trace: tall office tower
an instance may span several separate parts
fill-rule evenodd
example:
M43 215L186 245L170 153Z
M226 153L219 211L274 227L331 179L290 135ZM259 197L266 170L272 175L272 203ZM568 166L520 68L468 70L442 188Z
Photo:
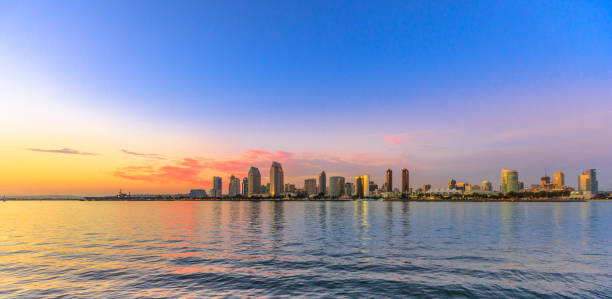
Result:
M355 182L354 186L355 190L355 195L361 198L364 196L364 185L362 176L356 176L355 178Z
M401 192L404 193L409 192L410 188L409 187L409 172L406 168L402 168L401 172L402 176L402 183Z
M220 177L214 176L213 179L213 189L211 190L214 190L211 195L211 196L218 197L222 196L222 178Z
M281 164L277 162L273 162L270 168L270 195L274 197L274 196L278 196L282 195L284 186L284 179L283 170Z
M316 179L306 179L304 182L304 190L306 191L307 195L312 195L317 194L317 184Z
M516 170L502 169L501 174L501 182L502 180L501 188L501 192L504 193L514 192L518 192L519 188L518 187L518 173Z
M392 171L391 169L387 169L386 174L386 192L391 192L393 191L392 182Z
M492 186L491 182L487 181L489 180L484 180L481 184L481 190L484 191L492 191Z
M332 197L337 197L341 196L344 192L345 179L344 177L336 176L332 176L331 178L330 176L329 196Z
M236 190L235 181L236 179L234 175L231 175L229 180L228 191L228 195L231 197L235 197L237 194L235 190Z
M544 177L541 177L540 182L541 182L541 186L545 187L550 184L550 176L549 178L546 174Z
M362 178L364 189L363 187L364 192L363 193L364 197L368 197L371 195L370 182L370 177L368 174L364 174L363 176L362 174Z
M351 196L353 195L354 191L354 187L353 183L347 182L346 182L344 186L344 195Z
M242 195L243 197L247 197L248 195L248 189L249 191L248 184L248 179L246 176L242 181Z
M258 168L254 167L251 167L248 173L248 196L251 196L255 194L259 194L261 191L260 192L261 184L261 175Z
M456 183L456 179L455 181L452 177L450 180L449 178L448 185L448 189L451 190L455 189L457 188Z
M598 183L596 175L596 170L594 169L590 169L588 170L584 170L579 176L579 180L578 184L579 188L579 191L585 191L590 192L594 194L598 194Z
M326 177L326 173L323 171L322 170L318 176L318 184L319 188L318 193L321 194L325 195L327 190L327 186L326 181L327 181Z
M555 172L553 176L553 182L555 187L557 188L561 188L565 186L564 173L562 172Z
M423 192L427 192L431 190L431 185L429 184L423 184L422 188Z

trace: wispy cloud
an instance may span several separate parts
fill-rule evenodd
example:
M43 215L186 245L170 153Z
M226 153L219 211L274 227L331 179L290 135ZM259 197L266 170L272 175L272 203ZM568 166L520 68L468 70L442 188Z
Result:
M69 148L55 149L46 149L32 148L28 148L28 150L36 152L55 153L65 154L80 155L85 155L96 156L101 155L96 153L83 152L73 149Z
M147 166L130 166L121 168L115 171L114 176L131 180L135 180L151 182L167 183L176 182L189 182L197 184L202 184L205 182L200 178L200 174L205 167L201 162L195 159L185 158L173 164L159 167Z
M130 151L125 149L121 149L121 152L125 154L142 157L154 159L165 159L165 157L163 155L151 153L142 153Z

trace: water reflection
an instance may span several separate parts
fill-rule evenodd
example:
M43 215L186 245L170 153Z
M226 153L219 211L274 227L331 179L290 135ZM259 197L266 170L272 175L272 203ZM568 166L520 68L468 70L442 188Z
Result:
M611 293L612 253L612 202L557 203L447 203L354 201L350 202L13 202L1 204L0 213L0 297L165 297L253 296L260 297L386 297L426 296L439 297L605 297Z

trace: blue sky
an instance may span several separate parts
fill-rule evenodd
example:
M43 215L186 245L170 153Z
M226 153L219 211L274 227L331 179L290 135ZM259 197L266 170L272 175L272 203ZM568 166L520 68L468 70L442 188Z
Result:
M365 170L382 179L385 167L401 167L407 163L423 173L421 183L433 181L436 186L453 175L474 182L484 179L498 180L500 166L516 168L530 180L563 167L571 180L581 168L599 168L602 178L600 185L612 188L609 132L612 98L612 4L607 1L415 1L178 1L1 1L0 6L0 65L5 70L4 85L29 90L47 105L100 119L100 124L89 124L98 131L111 130L109 123L122 123L121 141L144 135L162 140L175 135L183 148L162 153L179 159L189 156L215 157L220 153L231 153L237 156L250 149L329 155L368 154L386 162ZM36 147L72 147L70 130L61 130L53 144L34 144L34 135L29 142ZM146 141L135 141L133 146L150 152L164 146ZM116 141L104 134L95 141L81 140L80 144ZM590 149L589 158L579 157L579 144ZM338 167L333 171L346 176L358 175ZM403 136L402 141L391 144L384 137ZM12 101L13 91L4 93L2 101ZM302 169L296 177L308 176L309 167ZM29 126L43 128L49 125L35 122ZM490 156L485 162L476 158Z

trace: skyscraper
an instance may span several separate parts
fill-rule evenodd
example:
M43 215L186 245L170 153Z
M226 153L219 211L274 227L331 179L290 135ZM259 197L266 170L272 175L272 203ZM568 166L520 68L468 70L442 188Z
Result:
M362 198L364 195L364 187L363 180L362 176L356 176L355 178L355 182L354 186L355 190L355 196Z
M391 192L393 191L392 182L392 171L391 169L387 169L386 174L386 192Z
M555 172L553 176L553 182L555 187L557 188L561 188L565 186L564 173L562 172Z
M484 180L481 184L481 190L484 191L492 191L492 186L491 182L487 181L489 180Z
M252 195L260 193L261 183L261 175L258 168L254 167L251 167L248 173L248 196L252 196Z
M318 177L318 184L319 188L318 193L324 195L325 195L327 190L326 185L327 187L326 180L326 173L323 171L321 171Z
M275 161L276 162L273 162L270 168L270 195L273 196L278 196L282 195L284 186L284 177L283 170L281 164Z
M456 183L456 179L455 181L452 177L450 180L449 178L448 184L448 188L449 190L453 190L457 188Z
M248 189L249 191L248 184L248 179L246 176L242 181L242 196L244 197L248 197Z
M401 189L402 193L404 193L409 192L410 188L409 187L409 172L406 168L402 168L401 172L402 174L402 185Z
M312 195L317 194L317 184L316 179L305 179L304 184L304 190L306 191L307 195Z
M218 197L222 196L222 178L220 177L214 176L213 179L213 188L211 193L215 193L213 194L210 195L214 197Z
M344 177L336 176L332 176L331 178L330 176L329 196L332 197L338 197L345 193L344 192L345 179Z
M431 185L429 184L423 184L422 188L423 192L427 193L428 192L431 190Z
M579 180L578 184L579 188L579 191L583 191L590 192L593 194L597 194L598 192L598 183L596 175L596 170L594 169L590 169L588 170L584 170L579 176Z
M355 178L355 195L356 195L361 198L370 196L371 193L370 188L370 178L368 174L363 174L365 175L357 176Z
M230 197L234 197L239 194L240 194L240 180L233 175L230 176L230 177L228 189L228 194Z
M354 192L354 187L353 183L347 182L346 181L344 188L344 194L350 196L352 196Z
M516 170L502 169L501 174L501 182L502 180L501 188L501 192L504 193L514 192L518 192L518 173Z

